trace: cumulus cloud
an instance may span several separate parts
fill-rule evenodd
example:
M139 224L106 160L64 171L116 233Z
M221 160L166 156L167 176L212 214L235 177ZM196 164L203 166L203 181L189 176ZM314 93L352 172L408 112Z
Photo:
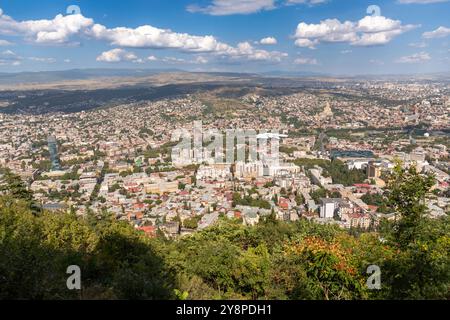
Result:
M219 41L215 37L210 35L202 36L192 35L185 33L178 33L168 29L162 29L148 25L140 26L136 28L120 27L108 28L100 24L96 24L93 19L87 18L80 14L66 15L68 16L58 15L52 20L39 20L17 21L6 15L0 10L0 34L21 36L30 41L48 44L69 44L72 37L82 36L101 41L105 41L120 48L105 52L99 57L100 61L113 62L127 60L135 62L143 62L143 60L128 58L123 48L144 48L175 49L190 53L207 53L233 59L278 61L283 57L288 55L278 52L271 52L255 49L247 42L239 44L235 47ZM256 1L242 1L249 5ZM218 4L223 3L218 0Z
M320 43L324 43L343 42L348 43L354 46L370 46L387 44L398 35L418 27L413 25L402 25L401 21L397 20L393 20L382 16L366 16L357 22L347 21L342 22L337 19L327 19L322 21L318 24L309 24L302 22L297 26L295 37L295 44L300 47L305 47L313 49Z
M100 62L106 62L110 63L115 62L120 62L124 61L133 62L139 62L139 58L133 53L127 51L123 49L113 49L108 51L104 52L99 56L98 56L96 60Z
M268 37L261 39L259 43L265 45L273 45L277 44L277 39L273 37Z
M216 16L220 16L238 14L249 14L266 10L270 10L275 8L275 0L213 0L210 5L205 6L193 5L188 6L187 9L189 12L196 13L202 13Z
M289 54L285 53L276 51L268 51L264 50L256 49L248 42L243 42L238 44L236 48L232 47L227 48L227 50L217 52L217 54L223 57L227 57L234 60L239 59L254 61L268 61L279 62Z
M431 58L429 54L425 52L421 52L409 56L405 56L400 58L397 60L396 59L396 63L418 63L425 62L431 60Z
M433 31L423 33L423 37L428 39L435 38L442 38L450 35L450 28L449 28L441 26L440 27Z
M320 41L317 39L312 40L305 38L298 38L300 39L296 39L295 44L296 46L303 47L311 49L316 49L316 45L319 44Z
M41 20L37 20L17 21L10 17L4 14L2 9L0 9L0 34L5 35L22 36L26 38L27 40L38 43L46 43L59 44L68 42L71 36L78 34L87 29L93 25L93 20L85 17L80 14L69 15L65 16L61 15L57 15L54 19L50 20L43 19Z
M138 27L134 29L132 28L121 27L109 29L104 26L96 23L89 32L89 35L96 39L107 41L116 46L132 48L165 48L178 49L190 52L211 52L220 50L228 46L219 42L212 36L195 36L185 33L177 33L167 29L161 29L148 25Z

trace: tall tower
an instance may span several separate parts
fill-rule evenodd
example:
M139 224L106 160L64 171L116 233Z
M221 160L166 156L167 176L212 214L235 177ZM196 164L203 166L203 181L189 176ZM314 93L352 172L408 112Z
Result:
M51 164L52 166L51 170L53 171L57 171L61 170L61 167L59 158L58 154L57 141L55 137L53 136L49 136L48 139L48 147L50 155Z

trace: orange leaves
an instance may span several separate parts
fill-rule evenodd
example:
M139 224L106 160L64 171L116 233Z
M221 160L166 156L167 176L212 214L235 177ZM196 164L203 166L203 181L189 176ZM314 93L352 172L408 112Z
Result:
M312 263L318 263L319 265L325 262L327 263L331 263L331 265L325 266L338 271L342 271L352 275L356 274L356 269L352 263L352 250L348 247L343 247L338 239L328 242L318 237L307 237L298 243L292 243L286 246L286 254L294 254L305 257ZM324 256L328 257L330 259L323 259Z

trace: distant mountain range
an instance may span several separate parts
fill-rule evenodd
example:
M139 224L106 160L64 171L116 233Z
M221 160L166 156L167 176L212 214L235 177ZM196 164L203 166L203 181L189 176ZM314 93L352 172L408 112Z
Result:
M0 84L10 84L33 83L45 83L72 80L85 80L103 77L145 77L161 73L178 72L183 72L182 70L172 69L108 69L76 69L60 71L25 72L13 73L0 73Z
M272 71L261 73L261 75L266 76L287 77L332 77L332 75L328 74L315 72L297 71L278 71L274 70L276 71Z
M0 73L0 85L8 85L38 83L53 83L61 81L80 80L86 80L107 77L115 78L126 77L134 77L138 78L167 73L188 73L195 74L195 72L191 72L179 69L113 69L105 68L103 69L76 69L60 71L25 72L13 73ZM374 79L397 80L415 79L422 80L450 80L450 73L423 74L419 75L367 75L343 76L312 72L280 71L268 71L270 72L254 73L218 72L197 72L200 74L207 74L213 76L230 77L234 78L239 77L253 78L258 77L276 77L299 78L309 78L320 77L355 79Z

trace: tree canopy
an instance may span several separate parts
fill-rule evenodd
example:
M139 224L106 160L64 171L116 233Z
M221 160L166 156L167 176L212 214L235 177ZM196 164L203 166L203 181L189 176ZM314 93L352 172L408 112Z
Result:
M29 197L14 191L0 195L0 299L331 299L450 299L450 218L429 219L422 201L430 189L433 181L432 177L421 176L413 168L405 170L398 167L391 178L388 204L398 212L398 221L382 221L379 230L356 235L332 225L320 225L304 219L290 223L264 218L256 226L245 226L235 220L223 218L214 226L176 240L165 239L161 232L157 238L150 238L125 222L119 222L111 215L78 217L73 213L52 213L32 214ZM77 265L81 267L82 291L69 291L66 286L68 265ZM366 284L368 278L367 267L377 265L381 270L381 290L370 290ZM18 185L13 180L8 190Z

